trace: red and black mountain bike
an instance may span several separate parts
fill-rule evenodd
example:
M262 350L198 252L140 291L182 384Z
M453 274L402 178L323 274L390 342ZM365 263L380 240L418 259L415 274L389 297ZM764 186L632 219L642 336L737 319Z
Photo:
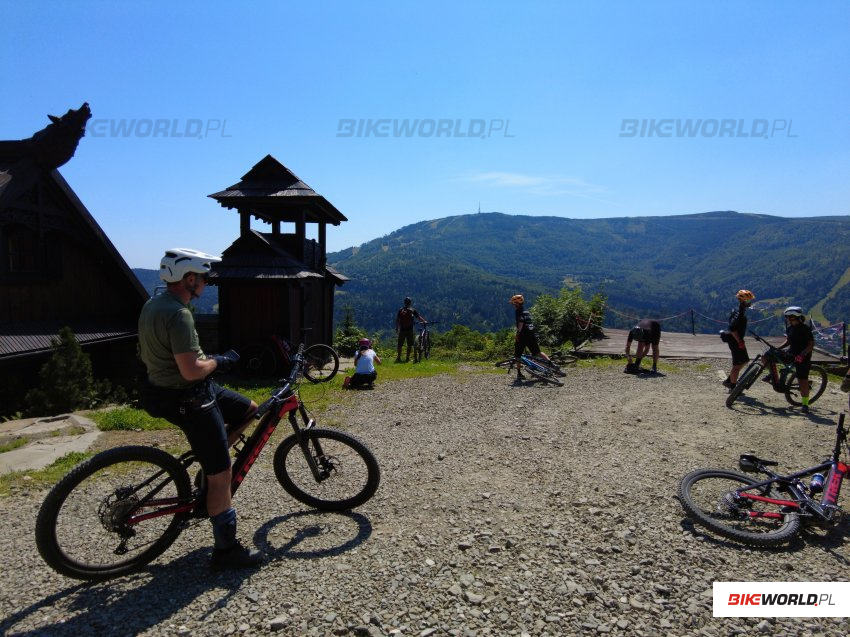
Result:
M57 572L81 580L103 580L136 571L163 553L173 543L192 517L198 517L200 489L193 487L187 470L196 460L191 450L177 458L156 447L128 446L104 451L79 465L57 483L44 500L36 521L36 544L43 559ZM300 502L320 510L343 511L362 505L374 495L380 482L379 464L367 446L349 433L316 427L298 394L298 383L306 368L302 344L293 359L292 370L282 386L260 406L255 417L260 421L249 438L241 435L233 464L231 490L234 495L283 417L287 417L294 432L278 445L273 462L275 474L283 489Z
M768 467L779 465L776 461L762 459L752 454L742 454L739 459L739 468L746 473L761 473L767 477L763 479L723 469L701 469L690 473L682 479L678 492L679 499L687 514L697 523L725 537L750 545L768 547L788 542L805 526L834 527L842 520L843 512L837 503L843 478L850 472L850 465L840 460L842 445L846 447L849 459L848 433L845 427L845 413L841 413L838 421L835 444L831 457L816 466L786 475L777 474Z

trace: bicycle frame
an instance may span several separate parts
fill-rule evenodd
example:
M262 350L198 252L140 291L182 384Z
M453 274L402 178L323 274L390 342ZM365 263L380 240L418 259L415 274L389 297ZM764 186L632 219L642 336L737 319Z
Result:
M779 353L781 351L766 341L751 330L750 334L769 349L754 357L752 362L757 364L760 368L757 375L766 367L770 369L770 374L771 382L777 391L785 391L787 388L784 381L788 374L780 374L778 367L781 363L782 367L790 372L793 368L792 365L781 360ZM768 362L765 366L764 358Z
M296 364L286 384L274 392L272 396L258 407L254 417L260 421L248 439L241 435L235 446L239 445L232 467L231 496L236 492L284 416L287 416L306 458L312 473L317 482L324 480L327 476L323 474L311 454L306 452L302 433L314 426L314 420L310 418L303 404L293 389L301 364ZM127 517L127 524L131 526L152 518L168 515L191 512L197 504L197 497L193 496L189 501L179 501L175 498L154 499L153 496L168 484L170 480L163 483L145 499L139 502L137 509L156 509L153 511ZM190 451L179 456L180 463L187 469L195 462L194 452ZM139 486L147 486L163 475L165 471L159 471ZM293 359L296 363L303 362L300 349ZM300 425L296 417L296 412L300 415L304 424Z
M845 414L841 413L837 427L836 442L831 458L816 466L785 476L777 474L767 469L763 461L758 461L758 470L768 475L769 479L734 490L738 498L768 503L795 509L802 515L812 515L825 522L831 522L838 508L837 503L843 478L850 472L850 466L839 459L842 445L847 439L847 432L844 426ZM807 491L800 479L825 470L828 470L821 502L817 502ZM749 492L773 485L778 485L780 490L788 490L794 500L773 498ZM780 512L769 512L749 511L745 513L751 518L767 518L782 519L785 515Z

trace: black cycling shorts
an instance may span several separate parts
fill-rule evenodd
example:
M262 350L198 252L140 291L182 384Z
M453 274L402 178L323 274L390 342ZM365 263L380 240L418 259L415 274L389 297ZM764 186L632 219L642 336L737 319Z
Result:
M523 330L515 342L515 358L519 358L527 347L533 356L539 355L541 352L536 335L532 331Z
M730 340L726 342L731 352L733 365L739 365L747 363L749 361L749 357L745 344L743 348L739 347L737 342L734 337L730 337Z
M233 427L240 427L250 415L251 399L236 392L226 389L211 381L206 381L189 390L181 392L148 386L142 402L143 407L154 416L163 418L174 424L182 430L206 475L213 475L228 469L231 465L226 423Z

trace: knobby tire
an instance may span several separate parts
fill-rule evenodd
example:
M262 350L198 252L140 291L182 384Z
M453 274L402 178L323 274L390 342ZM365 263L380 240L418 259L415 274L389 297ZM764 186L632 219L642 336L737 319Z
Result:
M306 348L303 353L305 363L304 376L310 381L314 383L328 382L335 376L339 368L339 358L338 354L332 347L322 344L318 344Z
M750 364L739 376L735 387L730 390L725 402L726 406L730 408L736 399L742 394L744 390L749 388L759 373L760 369L759 365Z
M311 507L325 511L342 511L354 508L366 502L375 494L380 482L380 470L377 460L367 446L350 434L332 429L313 428L304 431L302 435L307 451L327 476L325 480L317 482L298 443L298 436L294 434L284 439L276 450L273 463L276 476L283 489L297 500Z
M40 508L36 523L36 545L44 561L58 573L81 580L103 580L134 572L161 555L176 539L190 513L160 516L129 526L125 521L146 495L159 489L154 498L172 498L188 502L192 495L189 476L177 459L164 451L151 447L129 446L115 448L98 454L75 468L57 483L48 494ZM127 536L126 553L117 555L122 533ZM142 484L159 472L163 474L146 486Z
M763 480L732 471L717 469L704 469L691 472L682 479L678 493L682 506L694 521L724 537L752 546L771 547L786 543L797 534L800 528L800 520L798 512L789 508L784 509L779 505L748 500L735 501L731 494L734 490L743 486L755 484ZM782 512L783 518L779 519L746 517L747 512ZM755 493L769 497L783 499L770 484ZM713 485L707 485L708 481L713 481Z
M529 365L524 365L523 369L537 379L558 386L563 386L563 381L556 377L552 371L547 369L545 370L539 370Z
M809 392L809 404L815 402L825 391L828 381L828 376L826 370L819 366L815 365L810 367L809 380L810 385ZM799 383L795 372L792 372L787 379L787 389L785 393L786 400L792 405L798 406L802 405Z

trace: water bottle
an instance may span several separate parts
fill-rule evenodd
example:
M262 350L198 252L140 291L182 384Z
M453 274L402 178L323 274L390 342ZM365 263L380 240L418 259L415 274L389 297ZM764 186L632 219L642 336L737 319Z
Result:
M809 487L811 494L819 493L823 490L824 480L823 474L817 474L812 475Z

